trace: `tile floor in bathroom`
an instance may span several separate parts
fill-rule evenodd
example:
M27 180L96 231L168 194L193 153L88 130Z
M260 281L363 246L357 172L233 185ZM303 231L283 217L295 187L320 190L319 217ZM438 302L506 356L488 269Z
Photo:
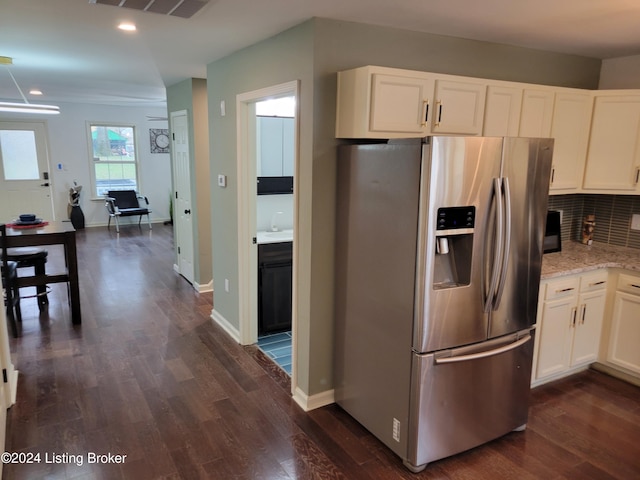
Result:
M290 331L278 333L258 337L258 347L271 358L289 375L291 375L292 339Z

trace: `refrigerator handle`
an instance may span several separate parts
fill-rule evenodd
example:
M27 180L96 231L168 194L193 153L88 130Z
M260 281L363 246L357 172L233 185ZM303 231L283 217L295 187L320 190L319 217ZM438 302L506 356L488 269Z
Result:
M498 241L504 242L504 248L502 254L502 262L498 286L493 306L493 310L497 310L499 307L502 295L505 287L509 258L509 254L511 246L511 219L512 215L509 179L505 176L502 180L504 191L505 219L505 226L503 238Z
M502 248L503 244L502 240L504 235L504 218L501 179L496 177L493 182L494 197L493 198L496 207L495 211L496 219L496 233L494 241L493 265L491 266L489 287L484 305L484 312L488 313L491 309L498 283L500 270L499 271L500 262L502 258Z
M529 334L514 342L488 351L486 351L452 357L445 357L435 358L435 364L444 364L462 362L475 360L497 355L509 351L516 349L531 340L531 335Z

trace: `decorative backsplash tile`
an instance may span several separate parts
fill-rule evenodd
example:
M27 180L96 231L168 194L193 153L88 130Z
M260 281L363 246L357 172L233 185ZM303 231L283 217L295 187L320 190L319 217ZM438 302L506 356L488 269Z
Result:
M549 196L549 210L562 210L563 214L562 231L562 241L579 240L584 217L589 214L594 214L596 223L594 234L594 241L608 244L636 248L640 248L640 231L630 230L632 214L640 214L640 196L626 195L577 194Z

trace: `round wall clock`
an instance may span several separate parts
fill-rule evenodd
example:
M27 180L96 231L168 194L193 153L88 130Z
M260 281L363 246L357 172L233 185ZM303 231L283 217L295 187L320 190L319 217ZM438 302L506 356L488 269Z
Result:
M151 153L169 153L169 149L170 143L169 133L168 129L150 129L150 137Z

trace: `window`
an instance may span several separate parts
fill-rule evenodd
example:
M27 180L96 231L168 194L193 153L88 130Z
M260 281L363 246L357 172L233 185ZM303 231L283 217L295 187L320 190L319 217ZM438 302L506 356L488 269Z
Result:
M98 124L92 123L89 129L92 154L91 168L94 196L105 196L109 190L138 190L136 144L135 127L130 125Z

